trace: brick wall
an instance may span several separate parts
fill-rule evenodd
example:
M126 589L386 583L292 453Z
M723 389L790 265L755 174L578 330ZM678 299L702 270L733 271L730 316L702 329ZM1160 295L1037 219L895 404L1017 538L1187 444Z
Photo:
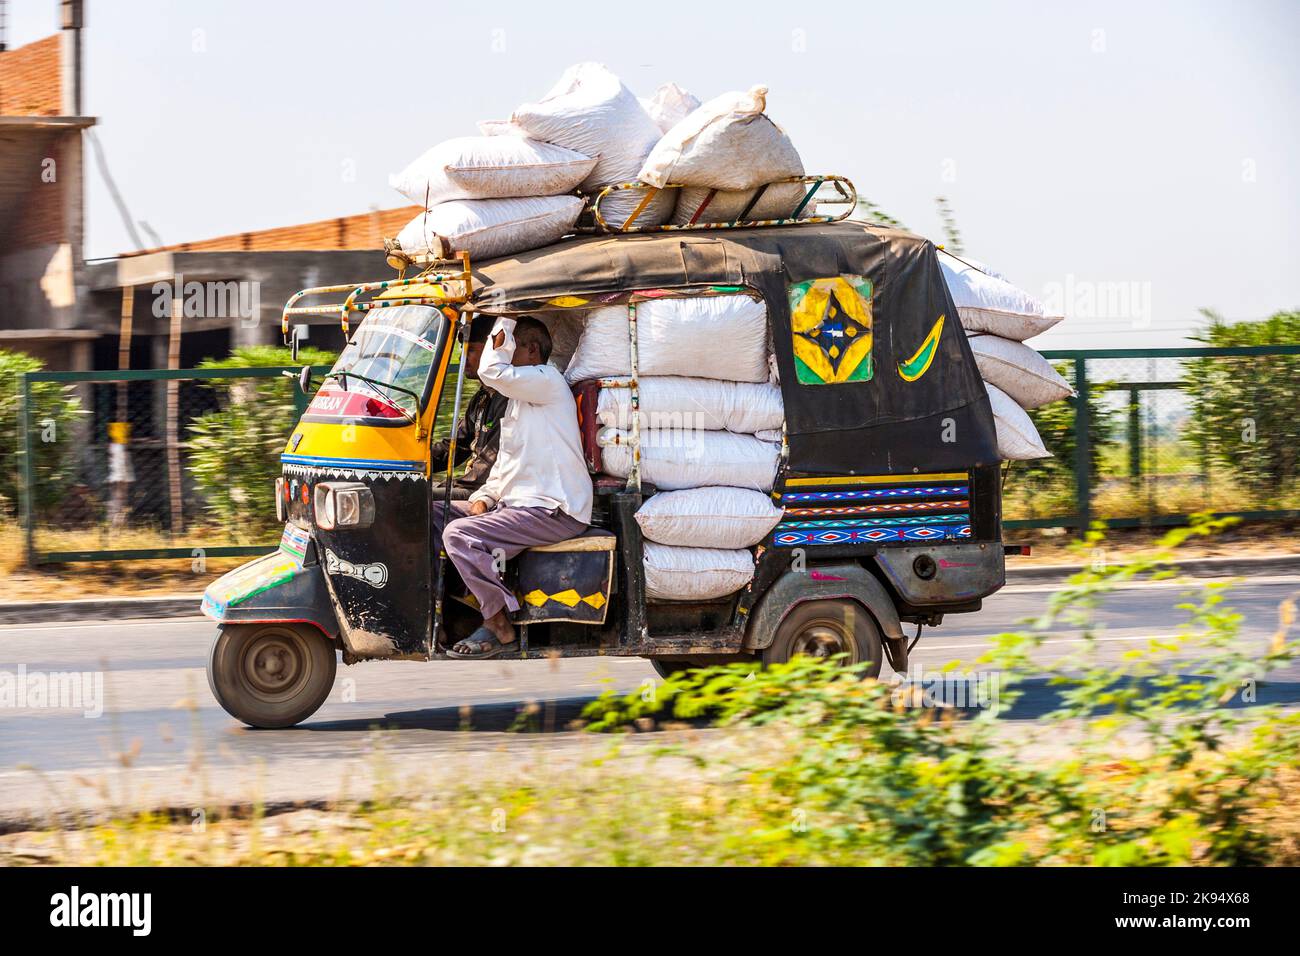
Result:
M21 116L59 116L62 110L60 36L56 34L10 51L0 53L0 115Z

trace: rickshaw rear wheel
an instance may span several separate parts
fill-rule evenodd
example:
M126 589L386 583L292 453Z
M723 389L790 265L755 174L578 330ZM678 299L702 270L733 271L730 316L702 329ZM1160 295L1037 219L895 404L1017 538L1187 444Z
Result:
M827 659L842 655L840 659L845 665L868 663L863 676L878 677L883 659L883 642L879 628L871 614L855 601L844 599L805 601L794 607L783 619L770 646L763 651L763 664L784 663L800 655Z
M209 684L215 698L227 713L252 727L269 729L290 727L310 717L324 702L332 689L337 667L336 653L330 641L316 629L305 625L276 623L220 625L206 666Z

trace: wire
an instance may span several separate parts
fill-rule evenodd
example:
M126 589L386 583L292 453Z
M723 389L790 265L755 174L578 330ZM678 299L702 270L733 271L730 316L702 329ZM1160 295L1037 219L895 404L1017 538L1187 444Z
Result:
M87 128L85 133L92 146L96 156L97 165L116 207L120 217L137 251L143 251L145 247L123 198L117 187L108 167L104 151L93 129Z

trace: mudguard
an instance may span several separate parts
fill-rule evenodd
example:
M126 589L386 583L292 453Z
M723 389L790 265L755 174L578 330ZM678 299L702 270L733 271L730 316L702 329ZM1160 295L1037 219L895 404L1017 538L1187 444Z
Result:
M895 604L885 588L868 570L853 562L814 565L803 571L787 571L768 590L760 600L752 614L744 645L748 650L761 650L770 646L780 623L794 607L806 601L842 598L854 600L872 615L880 629L890 655L891 665L898 669L906 670L906 641Z
M221 623L251 623L288 622L313 624L332 640L339 636L339 627L320 565L316 563L304 564L303 558L281 549L234 569L211 584L205 592L201 606L203 613Z

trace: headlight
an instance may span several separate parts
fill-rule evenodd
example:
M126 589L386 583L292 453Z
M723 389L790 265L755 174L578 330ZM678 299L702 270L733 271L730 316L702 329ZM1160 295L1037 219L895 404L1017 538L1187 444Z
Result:
M375 512L373 494L365 484L354 482L322 482L315 485L315 520L318 527L324 530L347 527L359 529L368 527L373 523Z

